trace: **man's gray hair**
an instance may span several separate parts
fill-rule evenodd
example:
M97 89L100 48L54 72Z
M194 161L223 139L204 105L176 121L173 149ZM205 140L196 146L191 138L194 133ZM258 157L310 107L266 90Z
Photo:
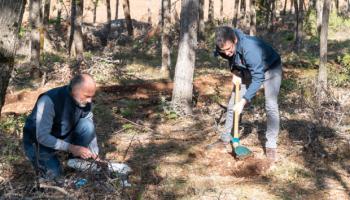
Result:
M86 78L83 76L87 76L91 78L93 77L91 75L86 73L81 73L83 74L79 74L73 77L70 81L69 85L69 89L71 90L75 87L79 85L80 85L85 82Z

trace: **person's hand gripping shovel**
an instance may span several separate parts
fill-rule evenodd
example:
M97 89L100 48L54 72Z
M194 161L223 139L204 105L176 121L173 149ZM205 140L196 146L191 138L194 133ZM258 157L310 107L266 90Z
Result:
M240 113L244 106L245 105L238 105L243 102L241 102L240 92L240 88L241 84L240 81L235 81L234 85L235 89L235 95L234 118L234 122L233 137L231 137L231 141L233 146L234 154L238 159L243 159L252 155L252 151L250 150L246 147L240 144L239 133L239 117ZM240 109L238 108L241 107Z

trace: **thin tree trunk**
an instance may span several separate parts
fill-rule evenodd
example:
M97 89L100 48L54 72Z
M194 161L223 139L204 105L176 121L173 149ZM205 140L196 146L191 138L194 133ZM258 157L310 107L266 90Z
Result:
M270 22L268 28L270 32L274 32L275 24L274 24L276 16L276 0L270 0L270 6L269 4L270 12Z
M74 38L74 42L76 53L76 60L78 61L79 65L80 63L83 59L83 49L84 51L83 42L83 35L82 30L83 16L84 0L76 0L77 2L76 10L75 27Z
M161 71L168 74L168 75L171 73L169 73L171 65L170 37L171 25L171 15L170 11L171 7L171 1L169 0L162 0L163 6L163 11L164 9L163 16L164 20L163 21L162 41L162 62Z
M175 110L182 112L185 114L192 114L192 106L193 84L193 78L195 63L195 51L197 47L197 36L198 14L198 0L183 0L181 3L181 13L180 22L181 26L180 31L180 41L178 54L176 66L175 71L174 83L174 87L172 95L172 104Z
M97 8L99 0L95 0L93 3L94 7L93 12L93 24L96 24L96 18L97 12Z
M214 0L209 0L208 15L208 23L213 24L214 22Z
M45 26L48 26L50 15L50 8L51 0L45 0L44 11L44 15L43 22Z
M111 27L111 9L110 0L106 0L107 16L107 35L109 35Z
M61 28L61 23L62 15L61 17L62 13L62 6L60 1L58 1L57 4L57 11L56 22L55 26L56 30L60 30Z
M236 10L236 17L234 26L237 27L238 25L239 23L240 25L241 10L241 0L238 0L238 4Z
M250 26L250 34L251 36L255 36L256 34L256 17L255 4L255 0L252 0L250 6L250 11L251 9L250 13L251 15L250 19L251 17Z
M325 100L326 95L325 94L325 89L327 89L327 51L328 53L327 47L328 43L327 42L328 34L329 14L330 10L331 0L324 0L322 16L322 23L320 35L320 61L318 77L318 86L317 90L318 98L321 101Z
M129 36L133 36L133 27L130 13L130 9L129 0L123 0L123 6L124 14L126 22L127 29L128 33Z
M246 30L250 30L251 20L251 13L250 13L251 11L250 2L251 4L250 0L245 0L245 9L244 18L244 22L245 26L244 24Z
M83 51L84 49L83 44L82 23L83 11L84 5L84 1L82 0L72 0L71 11L71 22L69 46L69 55L71 52L71 50L73 46L72 43L74 43L76 60L76 64L74 70L73 68L73 73L77 73L80 69L80 65L83 59Z
M284 2L283 15L286 15L287 3L288 0L285 0Z
M295 14L296 21L295 30L294 34L295 38L294 44L296 52L299 53L298 45L299 39L299 30L298 32L301 23L300 22L300 13L298 3L299 3L298 0L294 0Z
M119 4L119 0L116 0L116 5L115 16L115 20L119 19L118 18L118 14Z
M31 0L30 3L30 14L31 34L31 65L32 69L31 70L31 74L34 78L38 78L40 75L40 30L42 27L42 15L41 4L41 0Z
M316 18L317 24L317 30L319 35L320 35L322 23L323 23L322 16L323 18L323 4L322 0L317 0L316 5L316 10L317 20Z
M148 25L149 23L152 27L152 14L151 10L152 6L152 0L148 0L148 7L147 11L148 19Z
M199 12L198 29L198 39L200 40L204 40L205 38L204 33L205 29L204 14L204 0L199 0Z
M233 13L232 17L233 15L232 20L232 24L234 27L237 23L236 14L236 10L235 5L236 7L236 0L232 0L233 2L232 1L233 6L232 11L233 12L232 15Z
M224 16L223 11L223 0L220 0L220 19L223 20L223 14Z
M5 101L5 98L8 85L14 65L14 62L16 50L16 45L18 38L17 38L20 26L21 26L26 0L10 0L12 1L4 0L0 0L0 25L1 23L0 30L0 62L0 114L1 116L1 111Z
M290 0L290 10L289 14L293 14L295 12L294 9L294 0Z
M297 31L296 34L297 32L296 41L296 46L297 52L299 52L301 48L302 44L303 30L303 24L304 8L304 0L299 0L298 17L299 24L296 31Z

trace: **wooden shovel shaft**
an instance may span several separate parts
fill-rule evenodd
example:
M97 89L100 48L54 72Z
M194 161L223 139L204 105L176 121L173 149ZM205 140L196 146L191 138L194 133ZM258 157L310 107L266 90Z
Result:
M238 138L239 136L238 123L239 125L239 115L238 111L235 111L234 116L234 138ZM237 104L240 100L240 85L239 83L235 83L235 104Z

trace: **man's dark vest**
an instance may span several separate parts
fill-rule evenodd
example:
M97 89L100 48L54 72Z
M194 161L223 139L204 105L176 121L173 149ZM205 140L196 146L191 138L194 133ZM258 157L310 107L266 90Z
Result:
M73 131L79 120L81 118L85 117L91 110L91 104L89 104L83 108L78 106L76 102L71 95L70 91L68 86L64 86L62 87L54 88L40 95L38 99L43 95L47 95L53 102L55 115L53 119L53 123L51 131L51 135L52 135L60 139L64 139ZM36 122L37 106L37 102L32 112L26 120L24 128L24 134L29 134L33 141L36 141Z

